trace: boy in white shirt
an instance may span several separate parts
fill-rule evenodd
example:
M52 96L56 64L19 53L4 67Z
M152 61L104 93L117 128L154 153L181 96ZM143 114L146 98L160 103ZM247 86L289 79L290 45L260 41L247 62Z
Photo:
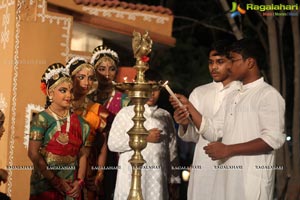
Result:
M198 133L210 141L214 141L204 147L205 153L214 160L218 160L217 171L216 177L214 181L214 190L212 195L212 199L217 200L271 200L273 196L275 174L275 170L281 166L275 166L275 151L283 145L285 141L284 126L285 101L277 91L263 80L260 73L260 64L261 52L259 47L255 41L245 39L235 42L230 49L230 56L232 64L231 71L233 78L242 82L242 89L231 92L223 102L217 114L212 118L208 118L197 111L182 95L177 95L185 106L180 107L174 99L170 98L170 100L175 109L174 115L175 121L181 124L188 124L188 116L192 116L193 121L198 130Z
M156 104L158 100L160 92L159 90L152 91L152 96L145 105L144 117L147 119L144 123L145 128L149 131L149 135L147 137L147 147L141 152L146 162L142 168L141 186L144 199L159 200L168 200L169 198L168 189L171 184L180 183L180 176L172 176L172 166L178 165L178 161L176 139L176 133L173 120L169 112L158 107ZM129 146L129 137L127 133L133 126L133 122L132 119L135 114L133 105L122 108L115 118L110 131L108 141L108 146L111 151L120 152L117 179L114 197L115 200L126 200L129 193L131 182L131 166L128 160L132 157L133 152ZM159 75L149 69L149 70L145 72L145 79L150 82L162 80Z
M231 43L229 40L220 40L212 44L208 58L208 66L213 82L196 87L189 96L189 100L197 110L200 113L208 117L213 117L218 110L225 96L234 90L240 89L240 82L236 81L232 81L232 78L229 73L229 69L232 64L229 55L228 49ZM179 126L178 136L184 141L196 143L193 161L190 171L191 171L188 188L188 200L198 200L200 196L201 199L210 200L214 190L213 185L215 176L217 171L214 167L218 163L210 159L210 158L202 148L210 142L197 132L197 127L192 123L185 125L183 124Z

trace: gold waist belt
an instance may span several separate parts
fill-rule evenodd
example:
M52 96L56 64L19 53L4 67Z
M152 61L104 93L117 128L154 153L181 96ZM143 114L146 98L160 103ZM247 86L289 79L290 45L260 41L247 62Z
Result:
M48 164L74 164L77 159L77 156L69 156L71 155L63 156L54 154L50 152L48 152L44 149L41 149L40 152L41 153Z

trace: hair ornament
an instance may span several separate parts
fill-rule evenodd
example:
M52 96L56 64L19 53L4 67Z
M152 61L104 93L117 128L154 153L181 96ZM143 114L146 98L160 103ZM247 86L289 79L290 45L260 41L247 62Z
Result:
M68 75L68 70L65 68L58 68L54 69L48 69L48 72L46 72L43 79L44 79L46 83L51 79L56 80L59 78L59 74L62 73L66 75Z
M45 82L41 82L40 87L40 88L45 95L47 95L47 86Z
M65 66L69 73L70 71L69 72L71 65L75 65L80 61L86 62L87 64L87 60L85 58L77 56L74 57L73 57L67 62L66 66Z
M119 58L117 53L114 51L106 47L106 46L101 45L97 47L93 50L93 56L92 54L91 62L92 64L96 64L96 63L101 57L105 56L105 55L110 57L117 63L119 62Z

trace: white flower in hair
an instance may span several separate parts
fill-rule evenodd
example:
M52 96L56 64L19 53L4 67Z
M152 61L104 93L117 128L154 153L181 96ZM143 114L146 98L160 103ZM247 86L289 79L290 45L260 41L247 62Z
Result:
M58 69L53 69L49 71L49 72L45 74L45 78L44 79L46 82L47 83L50 79L56 75L59 75L59 73L62 73L66 75L69 75L68 71L70 71L66 68L56 68Z
M77 56L76 56L72 58L67 62L66 66L65 66L68 71L69 74L70 67L72 64L73 63L76 61L82 61L87 62L87 60L85 58Z
M98 55L103 54L108 54L112 56L113 57L118 59L118 54L114 51L110 49L106 48L102 49L101 49L95 52L92 57L91 59L91 63L94 64L95 60L98 56Z

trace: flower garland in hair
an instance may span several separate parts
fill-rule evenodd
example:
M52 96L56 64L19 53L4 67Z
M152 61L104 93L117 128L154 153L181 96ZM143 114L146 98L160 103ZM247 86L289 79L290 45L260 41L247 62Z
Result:
M67 68L60 68L56 69L52 69L50 72L46 73L44 79L46 83L52 78L55 80L57 80L59 77L59 73L62 73L66 75L69 75L68 70Z
M105 47L103 48L105 49L100 48L102 49L95 51L91 59L91 63L94 64L95 61L98 56L98 55L102 54L106 55L104 54L108 54L112 56L112 57L117 59L118 61L119 57L118 59L118 54L114 51Z
M85 58L77 56L76 56L72 58L67 62L66 66L65 66L68 72L69 74L70 72L70 68L73 63L77 61L83 61L87 63L87 60Z
M47 84L50 79L52 79L57 80L59 77L59 73L62 73L68 76L69 75L68 70L69 69L63 68L58 68L56 69L51 69L49 72L45 73L41 81L40 88L42 92L46 95L47 95Z

